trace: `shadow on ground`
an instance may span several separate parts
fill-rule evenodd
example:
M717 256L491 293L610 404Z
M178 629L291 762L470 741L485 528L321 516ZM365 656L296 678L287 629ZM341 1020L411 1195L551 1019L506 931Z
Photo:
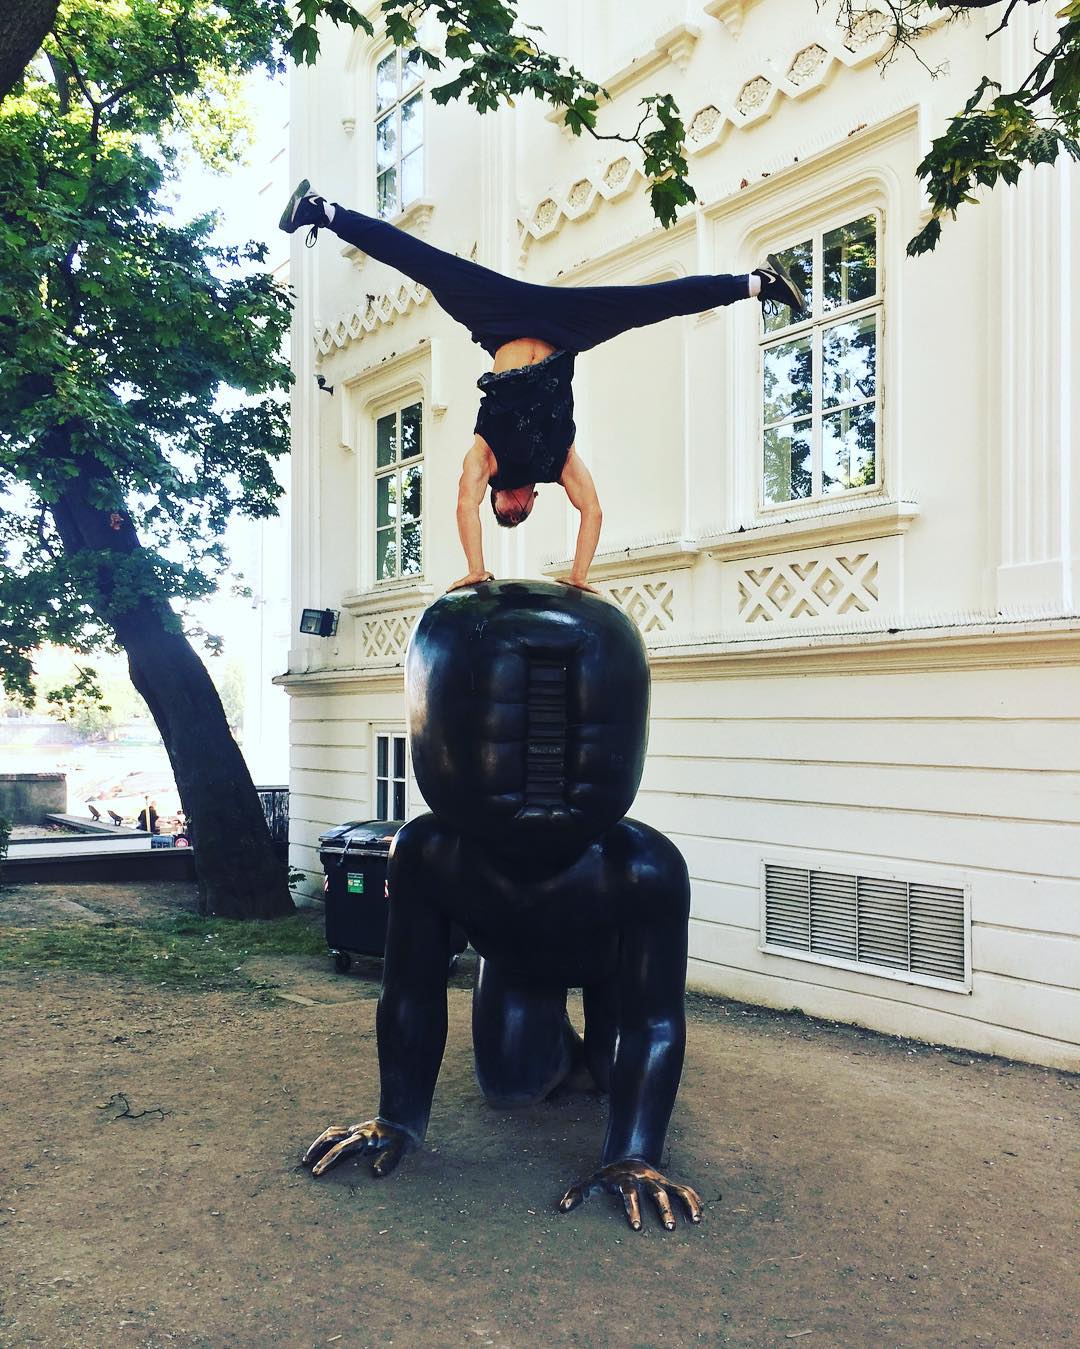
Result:
M392 1179L376 1182L359 1163L314 1181L296 1165L302 1148L324 1127L373 1115L378 1097L374 1020L379 961L362 961L341 977L321 955L252 956L232 987L177 988L128 975L12 967L0 971L4 1048L0 1124L0 1344L15 1346L429 1345L584 1346L786 1345L1024 1346L1075 1342L1077 1297L1075 1168L1077 1080L1059 1073L714 1000L692 997L686 1073L669 1136L668 1173L699 1188L707 1204L703 1225L666 1234L654 1222L635 1235L606 1196L565 1217L552 1208L567 1183L593 1168L603 1132L603 1099L567 1091L536 1109L505 1113L485 1107L474 1084L469 1047L468 963L450 981L450 1036L427 1144ZM0 893L0 939L28 926L133 922L193 905L187 887L25 887Z

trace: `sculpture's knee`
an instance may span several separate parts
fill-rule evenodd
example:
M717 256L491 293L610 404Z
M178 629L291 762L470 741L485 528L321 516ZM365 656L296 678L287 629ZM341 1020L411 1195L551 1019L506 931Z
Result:
M574 1057L569 1047L561 1041L554 1051L534 1060L520 1057L512 1060L506 1058L484 1059L478 1050L476 1057L476 1076L485 1100L495 1108L510 1108L535 1105L543 1101L561 1084L573 1067Z

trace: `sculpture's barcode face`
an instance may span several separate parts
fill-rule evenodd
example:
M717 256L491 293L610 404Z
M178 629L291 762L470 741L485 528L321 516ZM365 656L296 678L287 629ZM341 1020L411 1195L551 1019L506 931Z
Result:
M560 806L565 804L566 771L567 689L567 670L565 661L531 654L528 666L527 737L524 801L527 806Z

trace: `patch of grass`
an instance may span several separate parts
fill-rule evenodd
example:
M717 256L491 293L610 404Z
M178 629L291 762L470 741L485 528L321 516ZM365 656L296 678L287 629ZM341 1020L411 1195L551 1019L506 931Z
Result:
M64 968L141 977L177 987L221 987L241 981L244 961L252 955L324 956L327 949L321 926L300 915L268 922L227 920L185 916L149 920L144 923L67 924L50 928L0 928L0 968L28 969Z

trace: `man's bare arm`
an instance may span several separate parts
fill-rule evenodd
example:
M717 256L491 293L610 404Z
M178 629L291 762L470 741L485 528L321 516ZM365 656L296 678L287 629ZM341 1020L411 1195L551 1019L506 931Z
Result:
M602 525L602 512L591 473L572 447L561 476L560 480L573 506L579 511L580 519L573 563L569 578L557 578L579 588L594 590L588 583L588 573L597 547Z
M482 548L482 534L479 511L487 491L492 469L490 448L478 437L464 458L459 485L456 513L459 536L468 565L468 573L450 586L450 590L491 578L485 567Z

